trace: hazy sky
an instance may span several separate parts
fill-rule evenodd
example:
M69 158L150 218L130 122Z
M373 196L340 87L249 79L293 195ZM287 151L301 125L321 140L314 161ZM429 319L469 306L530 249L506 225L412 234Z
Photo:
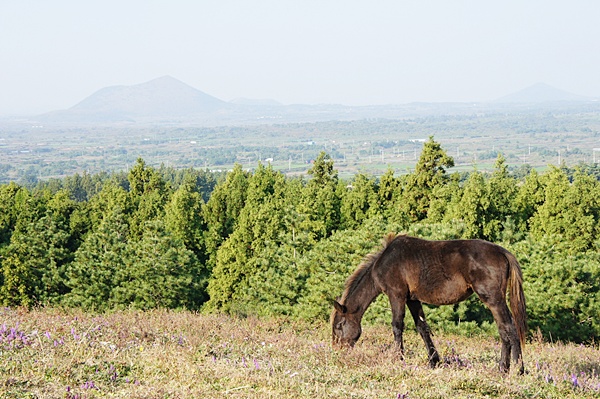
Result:
M68 108L105 86L138 84L164 75L170 75L200 90L224 100L240 97L277 100L283 103L336 103L350 105L386 104L419 101L485 101L494 99L540 82L580 95L600 96L600 0L511 0L495 1L473 0L295 0L253 0L169 1L129 0L76 1L58 0L0 0L0 115L41 112Z

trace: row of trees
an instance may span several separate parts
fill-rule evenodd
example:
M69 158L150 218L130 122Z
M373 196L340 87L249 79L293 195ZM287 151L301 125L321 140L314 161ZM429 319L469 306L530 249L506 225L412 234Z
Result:
M475 170L467 174L447 173L454 160L430 137L412 174L397 176L390 170L378 179L360 173L348 182L339 178L332 159L324 152L315 160L307 178L290 178L260 163L252 173L238 166L224 176L193 170L151 169L140 158L128 174L75 176L30 190L12 183L0 187L0 302L5 305L49 305L76 306L98 310L132 306L144 309L158 307L200 309L204 311L327 319L331 300L341 293L343 282L366 254L374 249L385 231L404 231L430 239L481 238L501 243L515 253L523 266L531 326L556 338L584 341L600 338L600 258L598 254L600 206L600 185L590 171L551 167L544 174L531 170L521 179L511 174L501 154L491 175ZM456 306L430 309L430 320L440 328L471 330L489 325L492 316L475 299ZM384 295L371 308L366 317L371 320L390 320Z

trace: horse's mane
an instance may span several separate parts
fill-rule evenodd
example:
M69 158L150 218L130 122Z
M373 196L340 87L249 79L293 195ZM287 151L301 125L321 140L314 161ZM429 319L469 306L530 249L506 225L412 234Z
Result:
M371 270L372 267L389 245L399 234L392 232L385 234L382 240L382 248L376 251L370 253L364 257L361 263L347 280L345 286L341 299L341 303L344 304L348 296L353 292L363 279Z

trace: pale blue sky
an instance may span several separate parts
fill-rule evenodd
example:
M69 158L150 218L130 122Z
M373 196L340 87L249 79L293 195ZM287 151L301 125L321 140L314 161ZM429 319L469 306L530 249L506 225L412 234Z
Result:
M71 1L67 0L0 0L0 115L37 113L70 107L102 87L141 83L166 74L225 101L240 97L278 100L283 103L336 103L350 105L388 104L418 101L489 101L539 82L581 95L600 96L600 0L506 0L502 1L458 0L289 1L283 0L146 1L136 0Z

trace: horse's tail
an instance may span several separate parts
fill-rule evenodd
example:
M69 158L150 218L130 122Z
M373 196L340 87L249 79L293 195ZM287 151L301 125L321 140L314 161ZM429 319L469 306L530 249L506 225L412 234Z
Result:
M515 256L507 251L506 256L509 263L509 294L511 313L512 311L515 326L522 346L524 345L527 331L527 326L526 303L523 288L523 278L521 268Z

